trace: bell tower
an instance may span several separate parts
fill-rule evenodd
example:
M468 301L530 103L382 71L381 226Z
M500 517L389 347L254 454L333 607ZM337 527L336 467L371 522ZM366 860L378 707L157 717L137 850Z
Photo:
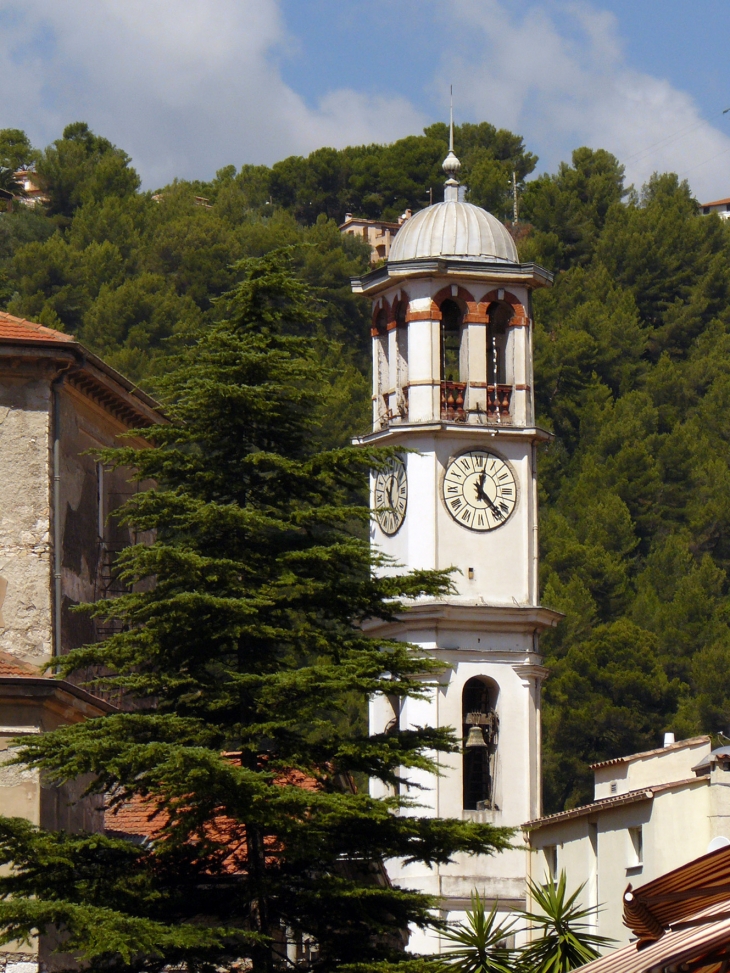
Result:
M389 726L452 726L462 738L462 753L442 756L442 777L410 770L407 777L426 789L411 792L425 808L418 813L475 820L516 827L540 815L540 688L547 671L541 665L538 635L562 616L539 605L536 448L550 436L534 424L531 292L551 284L551 274L533 264L521 264L511 235L498 219L482 209L459 199L459 162L454 153L452 121L444 200L416 213L398 230L386 265L353 282L353 290L372 299L373 389L373 431L360 442L404 448L400 458L373 479L371 542L408 569L454 569L455 595L415 601L395 624L372 624L370 635L406 639L446 663L437 689L428 700L406 700L400 707L384 696L371 703L371 731L382 732ZM449 866L387 865L393 881L437 896L443 916L460 919L475 888L489 905L497 898L506 911L524 906L527 847L490 857L461 857ZM418 952L438 950L438 938L415 931L410 948Z

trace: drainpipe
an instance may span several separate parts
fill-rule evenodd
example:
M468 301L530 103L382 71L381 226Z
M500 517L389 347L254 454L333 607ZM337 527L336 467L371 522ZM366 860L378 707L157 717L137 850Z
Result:
M53 419L53 440L52 453L53 475L52 503L53 543L54 618L52 655L59 658L62 653L61 627L62 613L62 544L61 511L60 441L61 435L60 391L68 372L78 366L72 361L62 368L51 383Z
M532 497L532 557L531 572L532 604L535 605L539 604L539 536L538 513L538 492L537 469L537 445L533 442L531 451Z

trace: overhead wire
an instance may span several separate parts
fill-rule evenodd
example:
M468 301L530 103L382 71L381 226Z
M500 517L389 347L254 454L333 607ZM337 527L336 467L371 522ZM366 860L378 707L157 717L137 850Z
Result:
M624 163L644 155L660 145L669 144L697 130L715 119L730 112L730 107L723 110L712 115L707 119L701 121L662 138L654 143L644 147L636 152L627 156L623 157Z

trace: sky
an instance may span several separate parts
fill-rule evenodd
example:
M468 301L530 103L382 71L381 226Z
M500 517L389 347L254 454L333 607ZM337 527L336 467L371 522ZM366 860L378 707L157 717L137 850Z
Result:
M655 171L673 170L688 181L700 202L730 195L730 111L730 62L725 51L730 30L730 4L723 0L690 4L682 0L322 0L0 0L0 82L6 94L0 107L0 127L21 127L40 148L58 138L67 123L80 119L130 153L146 188L157 188L175 177L209 179L221 166L273 162L292 154L306 154L317 147L392 141L448 116L448 90L453 83L455 121L488 121L521 134L528 148L539 156L538 172L552 172L580 145L609 149L624 163L628 181L639 187Z

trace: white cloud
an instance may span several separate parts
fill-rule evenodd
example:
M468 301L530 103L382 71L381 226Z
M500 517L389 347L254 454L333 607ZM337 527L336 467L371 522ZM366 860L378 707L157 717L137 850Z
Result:
M552 171L580 144L612 151L626 166L627 180L639 186L655 171L675 171L688 179L696 195L705 201L730 194L727 172L730 155L730 138L702 117L692 97L663 80L637 70L626 62L614 16L586 3L546 3L525 5L496 0L451 0L445 22L451 26L439 71L440 90L453 79L459 109L475 118L484 118L525 135L529 148L538 147L541 169Z
M65 123L81 119L128 151L150 187L179 177L207 177L225 163L272 162L293 153L306 153L323 145L342 146L358 142L387 141L421 129L427 120L404 98L371 97L351 90L332 91L313 109L283 81L275 56L292 47L275 0L62 0L0 0L0 82L6 92L13 92L0 109L0 127L21 126L41 145L59 136Z

